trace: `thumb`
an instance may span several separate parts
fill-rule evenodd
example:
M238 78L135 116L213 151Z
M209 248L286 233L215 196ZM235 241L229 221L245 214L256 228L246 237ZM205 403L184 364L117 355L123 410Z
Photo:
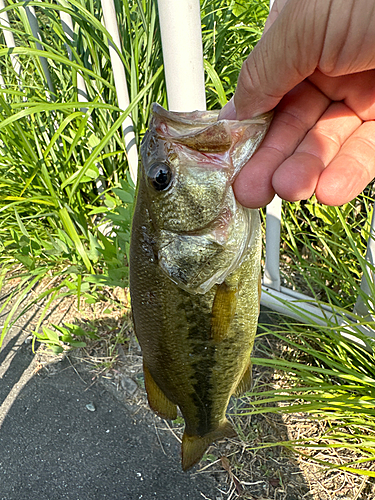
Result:
M279 15L282 9L289 0L274 0L272 7L266 21L264 29L264 33L266 33L271 26L275 21Z
M279 15L282 9L289 0L274 0L272 7L266 21L262 37L266 33L275 21ZM230 120L234 120L237 118L235 106L234 101L234 95L224 106L220 111L218 119L220 120L225 119Z
M319 62L325 38L325 34L331 5L336 0L289 0L283 7L277 17L258 43L242 66L234 98L237 119L249 118L272 109L276 106L285 94L314 72Z

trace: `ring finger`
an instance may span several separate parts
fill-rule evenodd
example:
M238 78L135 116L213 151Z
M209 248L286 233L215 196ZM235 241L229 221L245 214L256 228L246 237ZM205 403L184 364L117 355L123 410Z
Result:
M291 156L285 160L275 172L272 179L272 184L275 191L281 198L291 201L306 199L314 194L320 175L335 157L345 142L362 124L362 120L349 108L341 102L333 102L320 118L314 127L310 130Z

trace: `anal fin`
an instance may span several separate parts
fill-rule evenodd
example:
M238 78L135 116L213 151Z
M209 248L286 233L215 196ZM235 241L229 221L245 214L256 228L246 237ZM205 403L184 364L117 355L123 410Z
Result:
M252 365L251 361L250 361L248 366L244 373L235 390L234 394L237 398L238 397L245 392L251 390L252 384Z
M197 435L190 436L184 433L182 441L182 467L185 472L200 460L211 443L219 439L226 437L235 437L237 433L229 422L226 420L221 424L219 425L217 429L203 436L195 436Z
M155 382L150 373L144 362L143 364L144 376L145 382L145 386L147 393L149 405L156 414L162 418L173 420L177 418L177 406L168 399L159 387Z

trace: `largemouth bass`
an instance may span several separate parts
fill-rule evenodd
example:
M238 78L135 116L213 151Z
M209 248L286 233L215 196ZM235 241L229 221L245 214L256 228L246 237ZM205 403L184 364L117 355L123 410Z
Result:
M150 406L160 417L175 420L179 408L185 420L185 429L182 442L182 466L185 471L200 460L210 443L223 437L231 437L237 434L225 416L230 396L251 388L251 355L259 312L261 233L259 211L244 208L235 201L232 184L239 171L256 150L265 135L271 120L271 113L244 122L218 120L218 112L195 112L187 113L169 112L154 103L149 128L142 142L137 198L132 226L130 253L130 290L135 332L142 348L146 389Z

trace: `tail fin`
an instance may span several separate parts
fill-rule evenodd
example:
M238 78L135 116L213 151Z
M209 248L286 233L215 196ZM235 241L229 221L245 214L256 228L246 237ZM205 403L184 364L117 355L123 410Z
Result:
M184 471L186 471L198 462L202 457L209 445L213 442L224 437L235 437L237 433L229 422L226 419L217 429L203 436L190 436L184 433L182 441L182 467Z

